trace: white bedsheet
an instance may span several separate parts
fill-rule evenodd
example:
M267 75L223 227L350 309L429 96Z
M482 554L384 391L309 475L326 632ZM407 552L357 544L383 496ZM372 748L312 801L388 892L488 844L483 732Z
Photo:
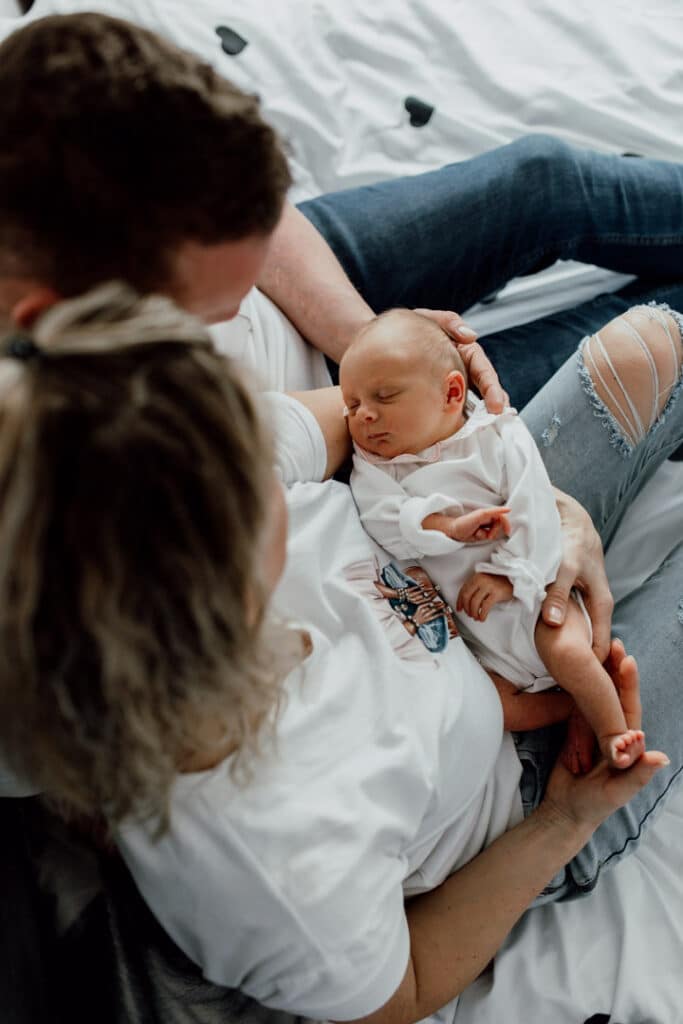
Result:
M628 151L683 161L683 4L678 0L545 0L373 0L124 0L37 0L32 16L94 8L134 19L203 54L230 78L261 95L266 113L290 142L296 175L295 198L428 169L478 153L530 131L551 132L573 142L612 152ZM459 1003L456 1024L578 1024L596 1012L611 1013L613 1024L679 1024L683 1016L683 786L661 812L636 853L603 876L594 894L574 904L541 908L526 914L496 958L495 970L470 987ZM607 558L619 596L645 578L683 535L683 464L667 464L633 507ZM481 330L495 330L575 303L626 279L564 263L542 275L513 282L493 306L474 312L470 319ZM413 128L403 104L412 95L436 108L427 125ZM215 29L220 25L236 30L248 44L237 57L223 54ZM2 35L19 22L0 17Z

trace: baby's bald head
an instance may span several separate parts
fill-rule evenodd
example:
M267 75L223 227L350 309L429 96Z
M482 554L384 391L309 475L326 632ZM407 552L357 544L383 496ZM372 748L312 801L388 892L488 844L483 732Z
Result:
M377 355L383 350L392 357L409 360L414 358L422 373L432 371L439 377L454 370L459 371L463 376L467 387L467 374L463 361L449 336L432 320L407 308L393 308L379 315L358 331L350 349L362 345Z
M376 318L360 330L340 361L339 378L352 438L362 449L390 458L403 453L421 451L456 432L464 421L464 410L467 394L467 377L461 357L445 332L433 321L408 309L393 309Z

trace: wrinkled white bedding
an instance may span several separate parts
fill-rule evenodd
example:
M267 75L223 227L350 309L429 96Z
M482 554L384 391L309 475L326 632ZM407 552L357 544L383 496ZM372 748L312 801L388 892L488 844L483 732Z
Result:
M74 0L37 0L32 15L97 8L139 21L208 56L227 76L261 95L267 114L289 140L296 177L295 198L433 167L477 153L531 131L550 132L597 149L683 160L683 5L672 0L574 0L517 0L343 0L111 0L103 3ZM579 1023L594 1013L609 1013L618 1024L675 1024L683 1018L683 786L646 835L637 852L602 877L594 895L575 904L544 907L526 914L497 957L494 970L469 988L457 1007L456 1024ZM683 535L683 463L663 467L630 513L608 555L618 597L645 578ZM627 279L566 264L536 277L511 284L493 306L472 313L470 320L481 330L492 330L568 306ZM435 108L426 125L413 127L403 101L410 95ZM221 26L238 34L247 45L235 56L224 53L215 28ZM9 3L4 0L0 29L3 36L17 21L2 16Z

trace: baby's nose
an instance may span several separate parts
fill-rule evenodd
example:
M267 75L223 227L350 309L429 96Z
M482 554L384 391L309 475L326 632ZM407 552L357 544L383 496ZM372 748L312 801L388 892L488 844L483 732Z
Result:
M363 405L360 410L362 419L368 422L372 422L377 419L377 414L375 410L372 406L368 405Z

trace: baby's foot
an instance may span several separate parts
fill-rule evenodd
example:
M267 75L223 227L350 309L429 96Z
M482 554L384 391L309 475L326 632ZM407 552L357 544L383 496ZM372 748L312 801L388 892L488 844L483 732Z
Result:
M596 739L594 732L583 715L579 711L574 711L568 720L566 739L560 755L562 763L574 775L584 774L592 769Z
M636 762L645 751L644 734L642 730L631 729L623 733L605 737L600 742L602 753L613 767L621 769L626 769Z

